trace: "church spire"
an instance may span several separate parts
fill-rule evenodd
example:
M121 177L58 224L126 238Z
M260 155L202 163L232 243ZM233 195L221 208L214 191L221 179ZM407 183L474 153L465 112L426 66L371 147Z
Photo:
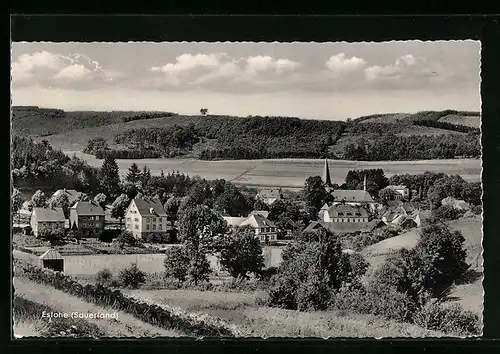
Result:
M328 187L332 187L332 184L329 170L328 163L327 159L325 159L323 177L323 181L325 186Z
M367 178L366 173L364 173L364 177L363 190L366 191L367 191Z

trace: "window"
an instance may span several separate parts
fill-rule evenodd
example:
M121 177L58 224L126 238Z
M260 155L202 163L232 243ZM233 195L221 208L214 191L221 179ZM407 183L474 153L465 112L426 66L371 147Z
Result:
M139 225L136 224L135 227L135 229L139 229Z
M162 221L162 218L160 216L158 219L159 223L163 222Z
M130 216L129 218L128 216L126 220L130 222L131 220Z
M150 225L148 223L146 226L146 230L149 230L150 229Z
M96 216L96 220L99 221L100 219L100 217L98 216Z
M261 228L261 232L265 232L265 228Z
M134 221L137 222L140 220L138 218L134 218Z
M131 228L131 224L129 223L126 224L126 229L130 229Z
M160 223L158 227L159 227L159 230L162 230L162 225Z
M265 241L265 236L260 236L260 241Z
M153 224L152 226L152 230L156 230L156 224Z

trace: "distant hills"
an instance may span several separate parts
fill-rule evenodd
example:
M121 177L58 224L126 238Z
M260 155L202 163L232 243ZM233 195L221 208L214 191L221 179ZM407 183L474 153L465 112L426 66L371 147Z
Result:
M32 106L13 106L12 111L12 133L21 136L30 136L38 140L45 139L57 149L83 151L90 139L101 138L107 142L111 150L140 142L142 150L145 141L148 149L163 151L164 156L187 155L204 159L235 158L278 158L289 157L320 158L324 157L354 159L361 153L355 149L369 149L363 153L366 159L384 159L370 154L370 145L377 148L387 133L392 133L403 154L417 144L414 138L427 136L427 145L432 146L434 140L449 144L427 158L449 158L463 152L440 151L466 144L472 155L477 154L476 140L479 147L479 139L468 137L467 132L478 133L481 120L480 113L450 110L440 111L426 111L415 113L391 113L365 116L346 121L307 120L289 117L252 117L181 115L172 112L124 111L66 111L58 109L49 109ZM435 136L447 136L444 140ZM419 158L412 155L408 159Z

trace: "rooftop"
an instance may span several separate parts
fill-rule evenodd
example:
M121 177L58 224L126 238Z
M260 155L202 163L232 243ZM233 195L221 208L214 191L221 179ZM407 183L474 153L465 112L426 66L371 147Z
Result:
M332 192L332 194L335 202L345 201L348 202L372 202L374 201L370 194L366 191L362 190L340 190L338 189Z
M63 209L59 207L53 208L45 208L35 207L37 208L33 208L33 213L35 217L38 222L65 222L66 220L64 214Z
M101 206L93 202L78 202L70 209L75 209L78 215L94 215L103 216L106 214L105 213Z

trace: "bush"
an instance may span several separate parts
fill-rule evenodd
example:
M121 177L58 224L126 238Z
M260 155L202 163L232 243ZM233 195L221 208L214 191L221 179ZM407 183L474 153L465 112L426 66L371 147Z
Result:
M457 303L447 307L437 302L427 304L417 311L413 317L413 322L418 325L427 329L434 330L439 330L449 334L460 335L458 336L477 335L481 335L481 325L479 316L472 312L461 308Z
M477 206L472 206L471 211L476 215L481 215L482 213L482 206L480 205L475 205Z
M119 281L122 286L131 288L136 289L142 284L146 281L146 273L138 269L137 263L133 262L130 267L125 269L121 270L118 276Z
M187 253L185 248L181 246L174 246L168 248L165 253L164 265L165 267L165 278L174 278L180 282L184 282L187 278L190 259Z
M351 271L351 275L354 277L358 277L358 278L364 275L368 269L369 265L369 264L360 253L354 253L348 255Z
M106 268L101 270L97 273L97 278L96 280L97 284L100 284L104 286L111 286L113 282L113 275L109 269Z
M276 275L271 278L269 290L268 289L270 305L283 308L304 310L305 309L324 309L330 301L331 295L344 284L353 280L351 268L347 254L342 253L339 240L328 232L320 231L317 236L317 241L306 242L302 241L295 241L288 245L282 253L283 260Z
M38 238L45 241L49 241L51 245L61 245L65 244L64 237L65 239L65 234L63 230L59 230L59 229L55 230L45 229L46 230L41 230L38 234Z
M123 246L125 246L124 245L133 247L135 246L139 246L140 242L136 239L132 233L128 231L123 231L120 235L116 240L117 243Z
M157 244L172 244L175 240L174 236L171 233L167 232L150 232L152 233L147 233L143 236L142 240L146 243Z
M279 268L277 267L271 266L267 268L266 268L261 271L259 275L259 279L263 281L269 281L272 277L273 276L278 273Z
M435 209L434 209L432 213L435 218L439 220L454 220L459 218L464 215L464 211L456 209L454 207L447 205L443 205L439 207Z
M353 312L363 314L370 314L380 316L386 319L402 322L406 322L410 320L417 307L415 303L411 298L392 287L376 283L372 283L364 287L353 288L347 287L341 288L334 296L331 304L333 308L347 312Z

